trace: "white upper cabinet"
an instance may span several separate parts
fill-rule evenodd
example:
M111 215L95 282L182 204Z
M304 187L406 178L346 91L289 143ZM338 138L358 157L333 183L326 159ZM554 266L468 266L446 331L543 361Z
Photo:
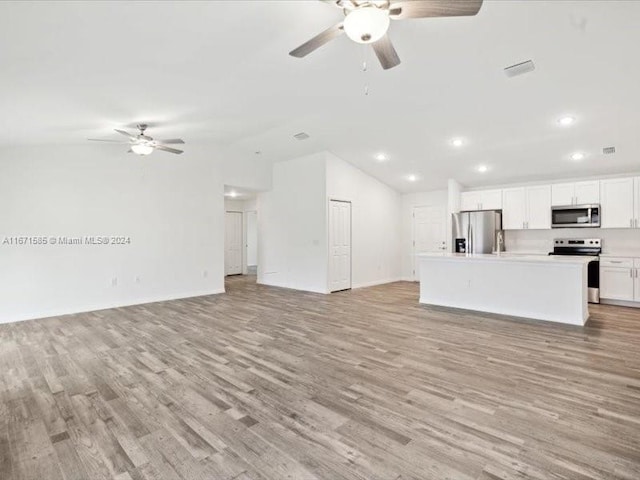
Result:
M634 180L634 228L640 228L640 177L636 177Z
M526 221L526 197L525 188L511 188L503 190L503 203L502 228L505 230L514 230L525 229Z
M634 214L634 203L638 203L638 181L631 178L620 178L618 179L609 179L600 181L601 223L601 228L634 228L638 223L637 213Z
M551 228L551 186L547 185L540 186L513 188L503 190L503 229L508 230L531 229L547 229Z
M481 210L499 210L503 208L502 190L488 190L482 191L481 206Z
M552 198L552 206L562 206L573 205L574 193L574 183L565 183L563 184L554 184L551 186Z
M552 206L558 206L596 204L600 203L600 181L597 180L593 181L589 181L570 183L554 184L551 186Z
M547 185L526 187L527 220L526 229L551 229L551 205L552 191L551 186Z
M460 207L461 211L469 211L478 210L481 202L481 192L477 191L470 192L462 192L461 195Z
M460 207L461 211L492 210L498 210L502 209L502 190L486 190L482 191L461 192Z
M577 205L594 204L600 204L600 181L589 181L579 182L575 183L575 191L574 195L575 199Z

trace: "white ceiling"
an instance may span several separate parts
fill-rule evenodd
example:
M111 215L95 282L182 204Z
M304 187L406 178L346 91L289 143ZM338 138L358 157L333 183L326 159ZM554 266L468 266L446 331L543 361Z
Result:
M389 30L403 63L395 69L383 72L370 51L343 36L303 59L290 58L287 52L342 18L339 10L316 1L261 1L173 2L0 2L0 145L83 143L87 137L109 136L112 128L148 121L152 137L181 136L189 143L217 142L237 153L272 162L327 149L403 192L442 188L450 177L470 186L639 170L640 63L635 60L635 48L640 42L640 1L487 1L476 17L395 21ZM525 76L507 79L503 67L532 58L537 70ZM559 128L555 122L564 113L574 114L578 120L572 128ZM468 138L468 144L457 150L448 143L454 135ZM567 156L578 149L589 154L582 162L571 161ZM615 144L617 154L604 157L598 151ZM381 164L372 157L383 150L390 158ZM291 137L302 130L312 137L299 142ZM481 175L474 168L485 163L490 171ZM371 62L366 74L361 67L365 56ZM407 182L407 174L419 175L419 181Z

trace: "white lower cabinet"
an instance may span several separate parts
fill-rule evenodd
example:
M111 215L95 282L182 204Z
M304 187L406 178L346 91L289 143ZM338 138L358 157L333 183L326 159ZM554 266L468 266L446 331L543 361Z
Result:
M640 278L638 278L638 271L640 268L640 259L636 259L624 257L600 257L600 298L605 299L627 301L640 301Z

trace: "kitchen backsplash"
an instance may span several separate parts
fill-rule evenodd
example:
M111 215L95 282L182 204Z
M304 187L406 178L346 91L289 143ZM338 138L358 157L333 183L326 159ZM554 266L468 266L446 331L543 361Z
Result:
M506 251L534 253L549 253L553 248L553 239L558 238L602 238L602 245L604 254L640 257L640 229L621 229L577 228L572 229L528 230L509 230L505 232L505 243Z

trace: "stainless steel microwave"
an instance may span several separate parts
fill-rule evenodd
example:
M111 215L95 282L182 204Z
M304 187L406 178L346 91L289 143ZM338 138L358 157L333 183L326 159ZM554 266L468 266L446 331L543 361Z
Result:
M551 213L552 228L596 228L600 227L600 205L596 204L588 204L584 205L554 206Z

